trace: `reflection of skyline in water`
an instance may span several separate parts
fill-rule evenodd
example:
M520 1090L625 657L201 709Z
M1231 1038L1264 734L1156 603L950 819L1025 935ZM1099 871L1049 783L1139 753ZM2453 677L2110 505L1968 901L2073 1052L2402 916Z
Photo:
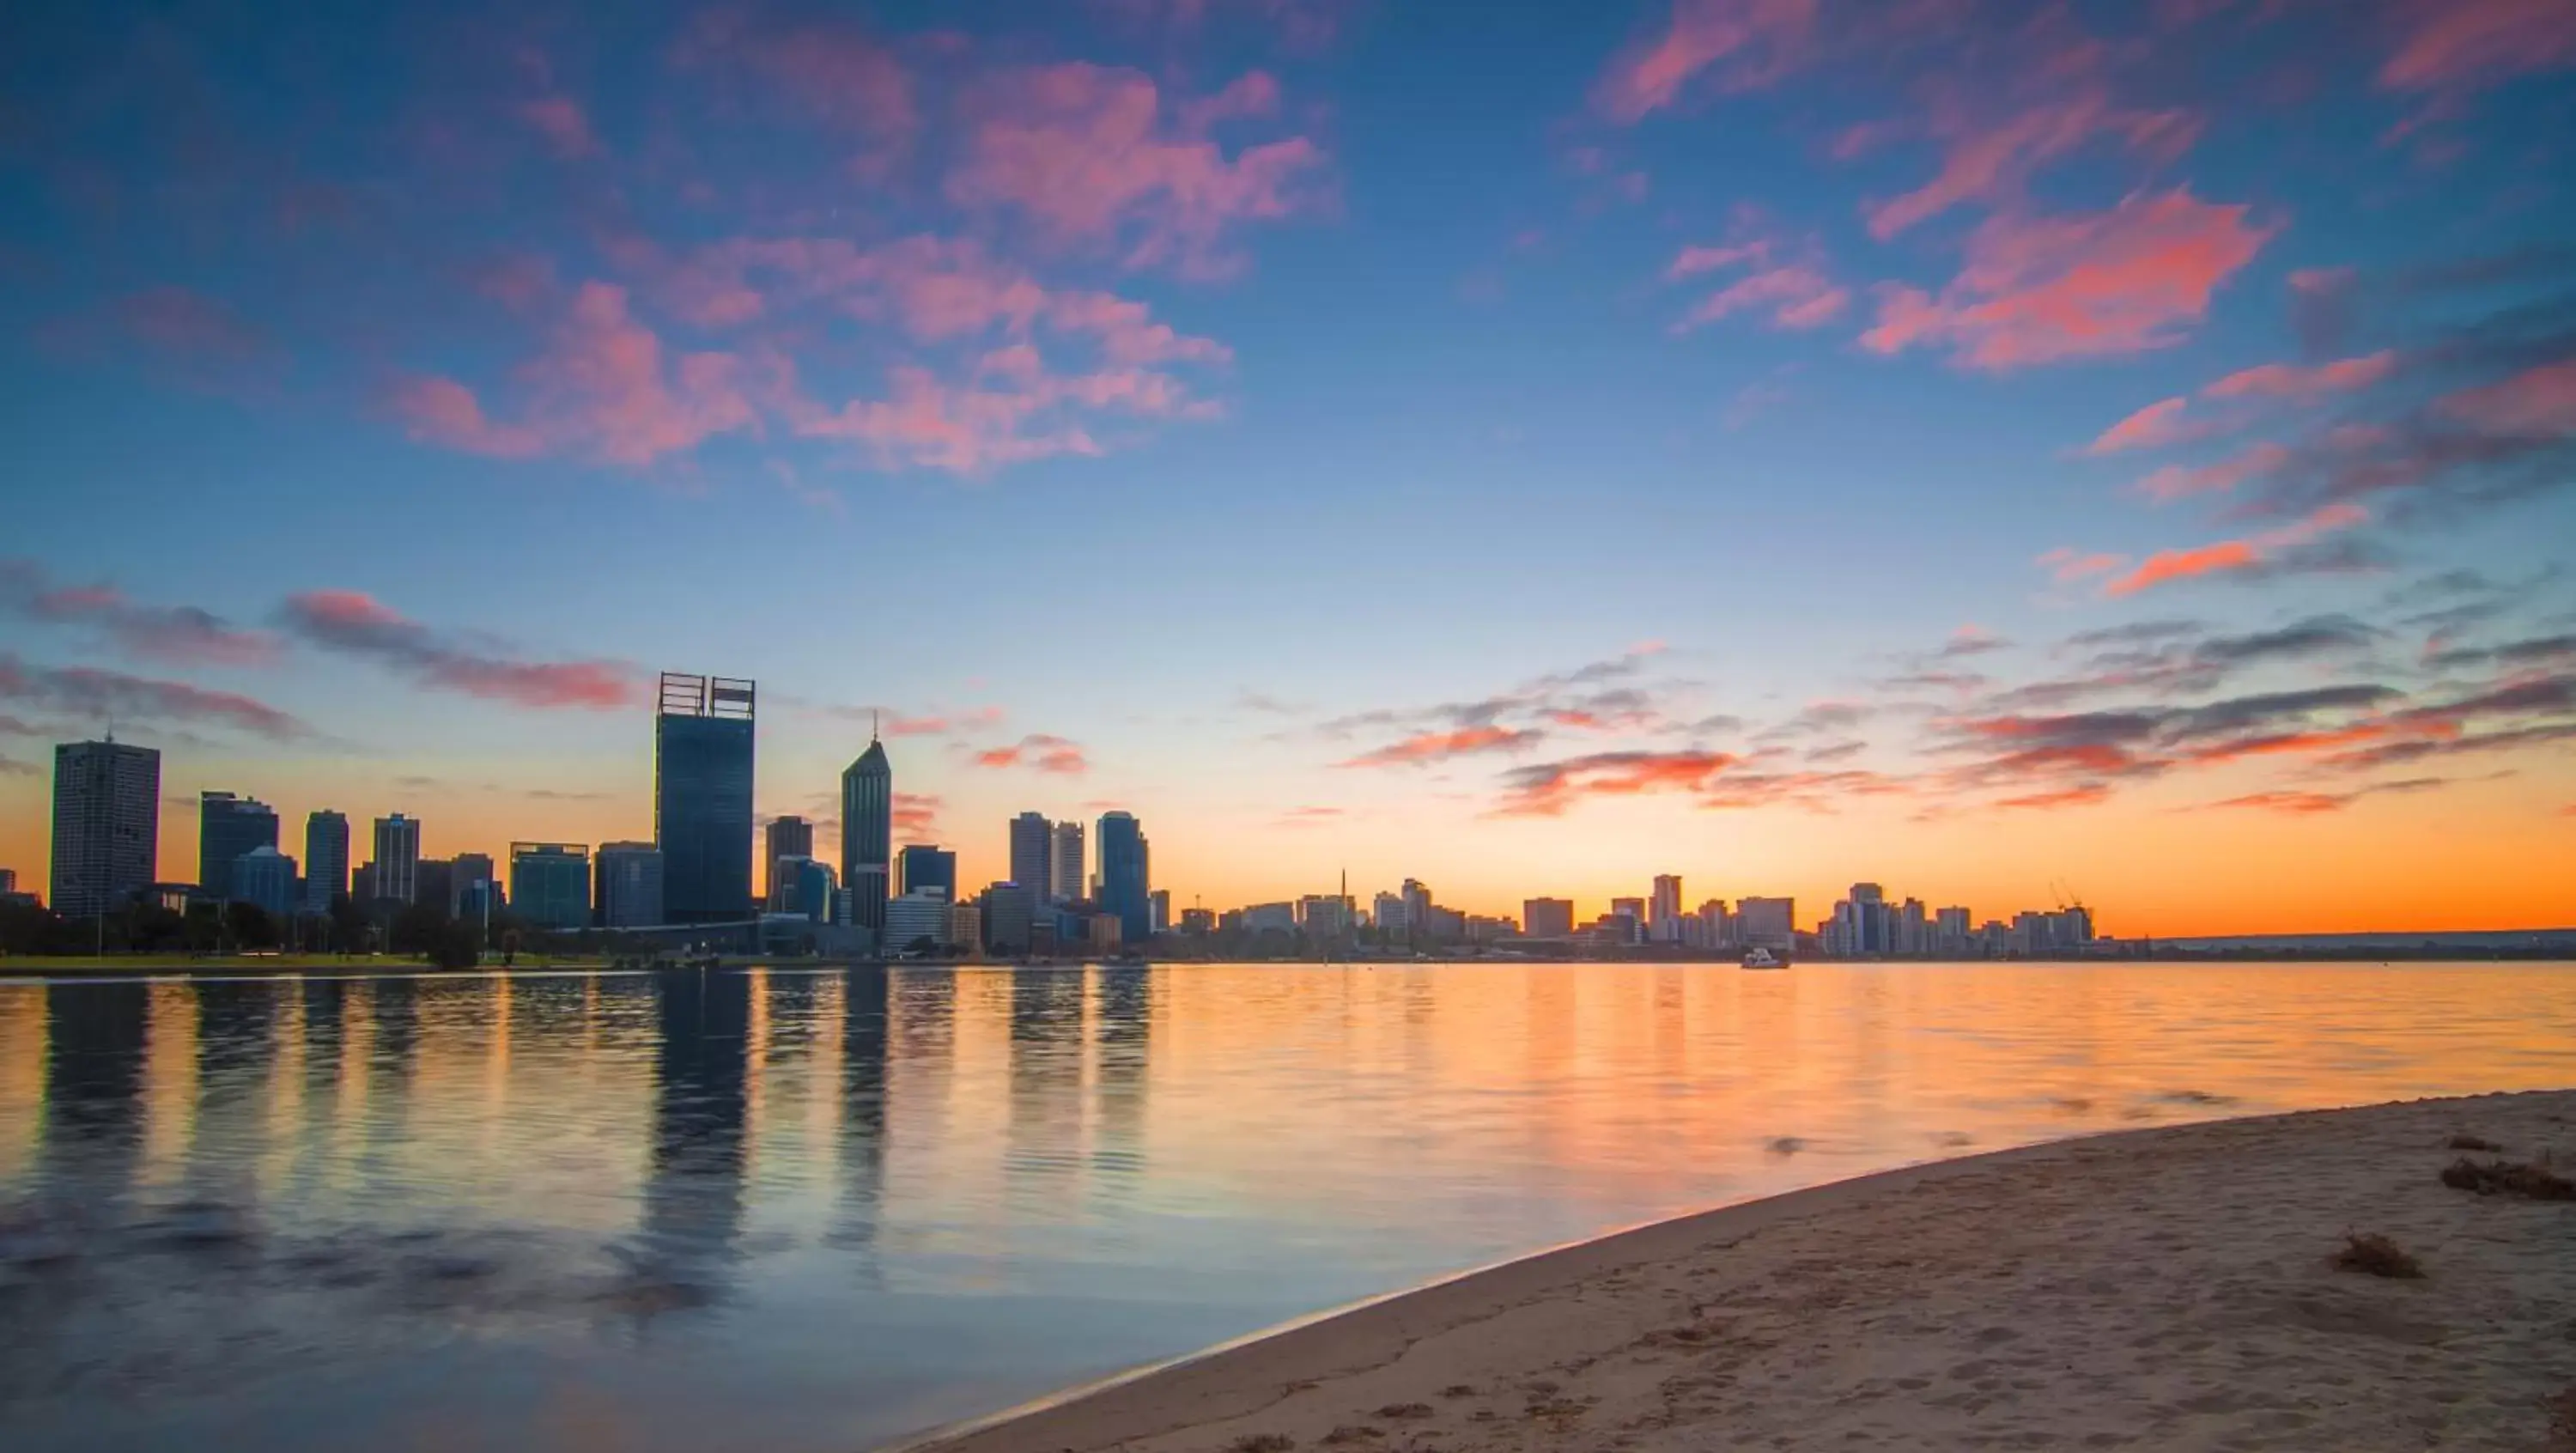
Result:
M849 1447L1458 1266L1655 1215L1965 1149L2185 1116L2562 1083L2576 1020L2576 975L2539 967L1806 970L1772 976L1662 967L916 969L0 984L0 1408L13 1448L144 1448L253 1447L335 1398L325 1445L527 1443L529 1412L491 1381L612 1388L629 1443L653 1453L726 1437L794 1450Z

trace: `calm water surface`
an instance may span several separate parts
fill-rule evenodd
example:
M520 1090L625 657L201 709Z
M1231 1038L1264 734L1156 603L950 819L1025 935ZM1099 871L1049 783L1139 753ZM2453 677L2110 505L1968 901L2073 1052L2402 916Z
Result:
M2576 1082L2576 970L2566 966L2224 967L1815 966L1769 975L1711 966L865 970L0 985L0 1421L11 1449L853 1449L1434 1275L1664 1215L1936 1157L2139 1123Z

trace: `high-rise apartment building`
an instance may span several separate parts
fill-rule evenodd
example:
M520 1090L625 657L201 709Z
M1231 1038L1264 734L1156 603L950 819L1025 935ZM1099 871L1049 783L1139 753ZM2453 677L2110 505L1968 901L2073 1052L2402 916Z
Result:
M591 863L588 845L516 842L510 848L510 903L515 914L531 924L548 929L577 929L590 924Z
M276 848L279 840L278 821L275 810L263 802L222 791L203 791L200 796L200 840L198 882L207 894L222 902L242 897L232 882L231 867L235 860L261 847Z
M305 844L303 907L309 912L325 912L336 898L347 896L350 888L349 825L345 814L331 810L316 810L308 814Z
M1104 913L1118 917L1123 943L1140 945L1150 938L1150 886L1149 844L1136 818L1123 811L1111 811L1098 820L1099 906Z
M1009 882L1022 887L1041 901L1051 894L1053 882L1051 863L1052 826L1042 814L1027 810L1013 818L1009 825ZM988 912L987 919L988 939L993 932Z
M650 843L628 841L601 844L595 857L595 916L602 927L631 928L658 926L668 922L664 909L664 859L660 848Z
M900 888L906 893L935 888L945 893L954 901L956 897L956 854L935 845L914 844L905 846L900 853Z
M665 672L659 678L656 724L656 842L663 854L664 905L669 923L737 921L753 915L755 685L753 681Z
M1567 939L1573 936L1575 908L1571 900L1552 898L1532 898L1524 901L1522 927L1525 937L1544 939Z
M1416 939L1424 939L1430 935L1433 925L1433 895L1428 886L1415 879L1406 878L1401 886L1400 895L1404 902L1407 931Z
M851 900L851 922L876 934L880 950L901 947L890 940L885 916L890 887L892 844L892 777L890 763L881 743L873 734L868 748L844 771L841 781L842 807L841 883Z
M1168 889L1155 889L1149 895L1149 926L1152 933L1159 935L1172 931L1173 924L1171 894Z
M55 754L49 902L54 911L67 918L87 917L120 907L156 880L161 757L157 750L108 741L59 744Z
M1076 821L1064 821L1053 825L1050 853L1049 895L1053 900L1071 902L1092 896L1086 878L1086 847L1084 826Z
M418 901L420 850L420 822L397 813L373 821L373 892L377 900L410 903Z
M1030 948L1038 894L1014 881L991 884L982 896L981 926L986 949L998 954L1026 954Z
M1409 922L1404 899L1396 893L1381 891L1374 896L1372 916L1373 926L1383 934L1400 937L1407 932Z

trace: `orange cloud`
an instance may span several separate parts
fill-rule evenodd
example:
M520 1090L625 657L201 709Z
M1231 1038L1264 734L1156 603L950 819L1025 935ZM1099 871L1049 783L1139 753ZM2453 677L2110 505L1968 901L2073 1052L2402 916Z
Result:
M2222 541L2190 549L2159 551L2135 569L2104 584L2103 594L2115 597L2130 595L2157 585L2199 576L2247 571L2268 563L2277 552L2307 543L2324 534L2366 522L2368 513L2356 505L2336 504L2320 508L2301 521L2255 538Z
M1636 751L1601 753L1560 762L1516 769L1507 776L1508 792L1496 813L1508 816L1556 816L1583 796L1632 796L1665 791L1705 792L1724 773L1746 760L1734 753L1688 750L1669 752Z
M2576 433L2576 358L2537 366L2493 384L2451 394L2438 405L2445 412L2498 433L2536 438L2561 437Z
M1902 285L1881 288L1880 322L1862 337L1863 346L1889 355L1917 345L1947 345L1954 360L1968 367L2003 370L2066 359L2136 353L2178 343L2188 325L2204 317L2213 291L2257 253L2278 228L2248 222L2246 206L2207 204L2182 190L2130 198L2111 211L2068 217L1998 216L1981 225L1970 239L1965 266L1939 297Z
M1658 38L1620 57L1594 87L1593 104L1605 117L1632 124L1655 110L1674 104L1685 85L1701 72L1722 61L1741 58L1719 81L1723 89L1738 90L1765 84L1783 74L1804 55L1816 28L1819 0L1676 0L1669 24Z
M1053 735L1031 734L1014 745L975 752L970 759L973 765L984 768L1001 769L1025 765L1041 772L1060 775L1080 775L1088 771L1089 763L1079 744Z
M1524 749L1543 739L1544 733L1536 730L1487 725L1451 731L1422 733L1336 764L1346 768L1419 765L1452 757L1499 751L1506 752Z
M2054 579L2061 583L2071 583L2094 575L2110 573L2119 569L2126 563L2126 557L2108 553L2081 553L2068 547L2057 547L2038 557L2037 562L2050 571Z
M2111 791L2105 784L2087 783L2071 787L2000 799L1994 805L2002 808L2021 809L2045 809L2096 805L2108 799Z
M944 799L940 795L896 792L892 798L891 823L895 830L914 837L924 837L936 833L938 815L944 807Z
M2307 791L2280 790L2253 793L2209 804L2215 808L2253 809L2301 815L2328 813L2342 810L2349 802L2344 796Z

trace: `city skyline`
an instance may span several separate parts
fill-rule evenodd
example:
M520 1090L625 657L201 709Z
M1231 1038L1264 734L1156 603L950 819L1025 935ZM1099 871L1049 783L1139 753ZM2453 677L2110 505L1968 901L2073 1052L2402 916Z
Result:
M1282 901L1418 876L1473 913L1645 893L1655 875L1823 904L1870 877L1949 903L2042 903L2064 881L2131 934L2544 927L2570 916L2544 865L2576 849L2576 264L2568 92L2576 17L2519 0L2045 7L1662 0L1594 7L1099 4L733 16L652 2L592 29L394 4L317 19L324 69L188 0L132 25L115 3L31 16L0 59L19 116L0 148L0 356L18 468L0 574L0 865L47 882L48 750L104 734L162 750L160 875L196 881L201 792L256 797L291 825L315 808L425 820L425 857L655 838L651 704L666 665L760 680L757 781L724 803L725 842L784 816L816 824L818 856L852 883L838 779L874 733L900 756L890 839L954 846L961 885L1005 879L1010 816L1143 819L1175 906ZM666 886L674 909L730 912L766 880L760 864L704 905L685 862ZM804 612L744 611L749 584L837 595ZM149 125L105 126L101 97L168 97ZM1074 630L1037 629L1039 603L1073 605Z

